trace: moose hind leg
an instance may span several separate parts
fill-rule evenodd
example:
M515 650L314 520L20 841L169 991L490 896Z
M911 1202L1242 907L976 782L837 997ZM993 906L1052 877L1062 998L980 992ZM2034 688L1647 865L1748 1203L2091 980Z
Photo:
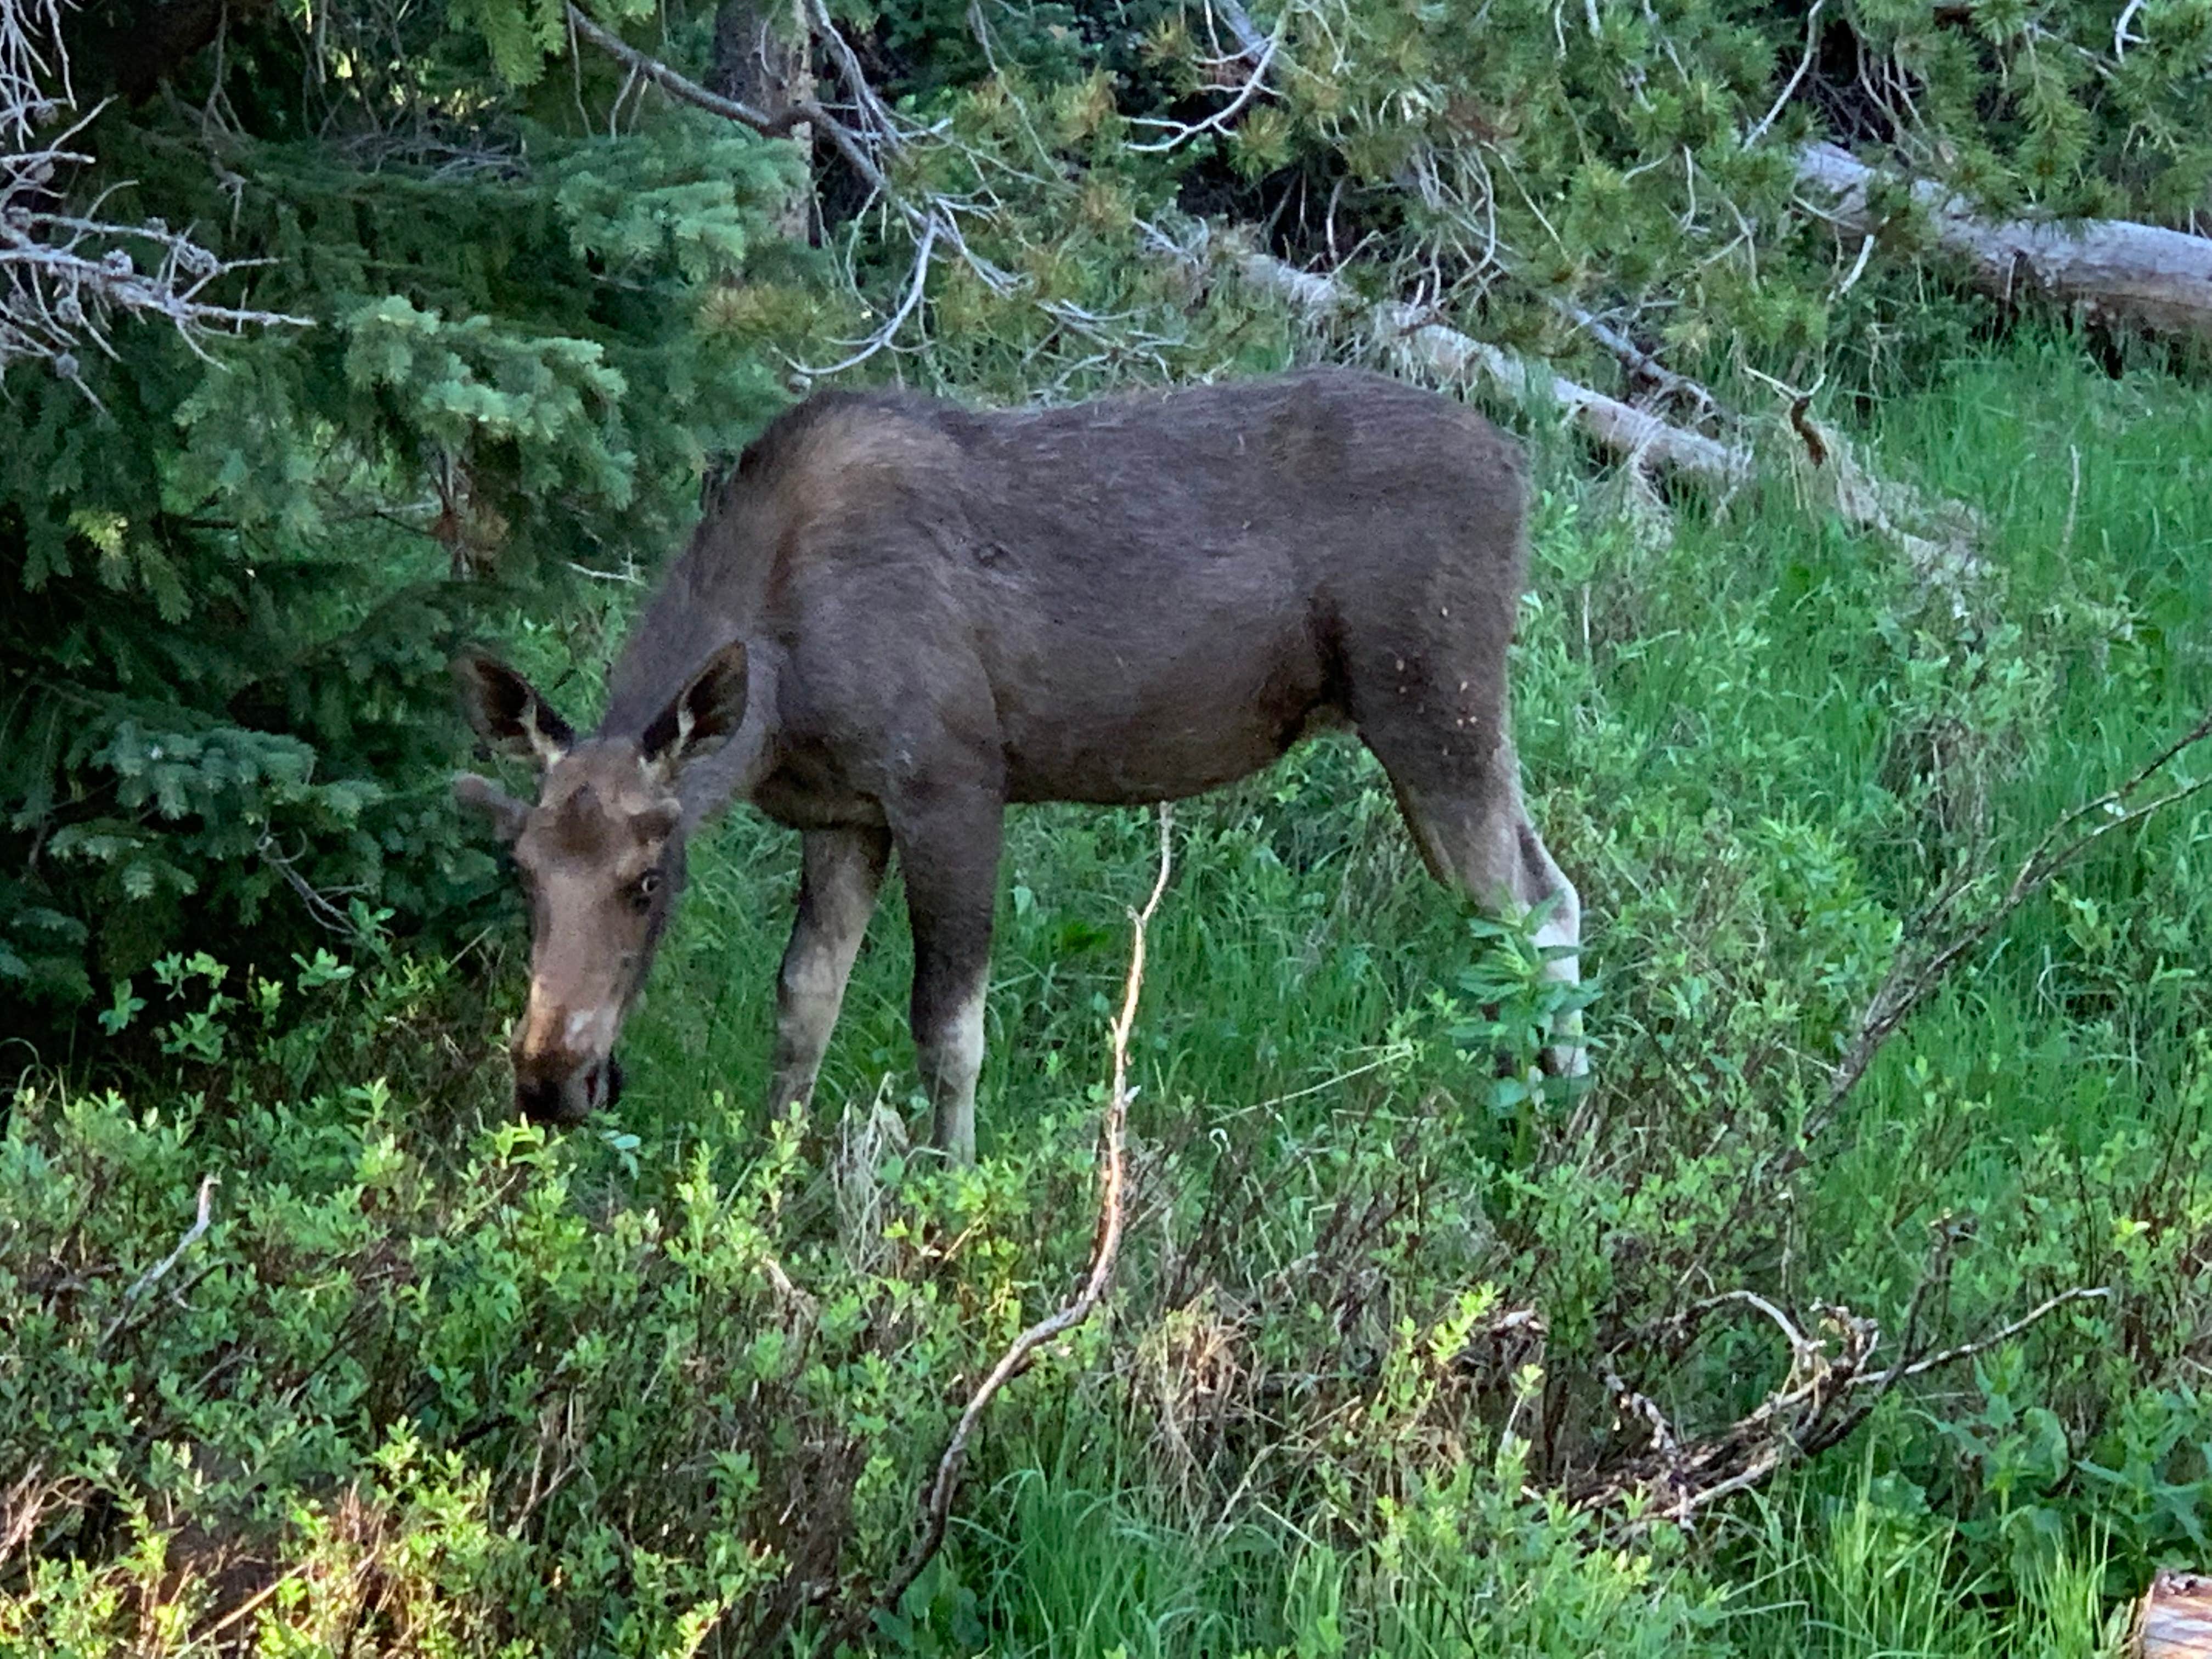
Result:
M1555 862L1526 811L1518 782L1518 762L1510 744L1502 744L1490 765L1446 785L1430 776L1413 786L1402 779L1386 752L1376 750L1392 775L1402 815L1422 856L1437 879L1465 890L1476 902L1508 919L1518 920L1549 899L1551 905L1534 939L1547 955L1543 976L1562 985L1579 984L1580 900L1576 887ZM1541 1058L1544 1068L1553 1075L1580 1076L1589 1070L1578 1011L1557 1020Z
M853 966L878 897L888 860L890 842L887 832L872 828L810 831L802 837L802 875L797 914L778 978L777 1029L769 1107L772 1115L810 1100Z
M933 1109L933 1142L951 1162L972 1164L975 1157L975 1098L985 1049L984 1014L1002 815L1002 805L994 798L901 831L899 844L915 946L911 1019L918 1063Z
M1524 811L1518 817L1516 827L1523 884L1517 902L1531 909L1547 897L1555 902L1534 935L1535 945L1546 951L1545 977L1571 987L1580 983L1581 906L1578 891L1554 860ZM1581 1077L1589 1070L1580 1012L1575 1009L1553 1023L1553 1041L1541 1056L1546 1071L1555 1076Z

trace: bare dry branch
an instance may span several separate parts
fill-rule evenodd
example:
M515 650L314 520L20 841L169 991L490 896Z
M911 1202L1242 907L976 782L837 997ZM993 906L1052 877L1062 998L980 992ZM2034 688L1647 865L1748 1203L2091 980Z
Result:
M88 349L113 356L107 336L118 315L167 320L196 351L201 336L258 326L309 326L310 319L219 302L210 295L214 284L259 262L223 260L191 236L155 220L132 226L106 219L100 201L81 214L62 210L68 175L94 161L82 140L100 107L68 118L74 108L57 0L0 0L0 374L17 361L41 362L91 396L82 378L82 353Z
M2060 1308L2081 1301L2109 1298L2113 1292L2108 1286L2073 1287L2048 1298L2031 1311L1984 1337L1903 1364L1881 1376L1863 1375L1850 1379L1850 1387L1888 1387L1893 1381L1912 1377L1978 1356L2017 1337Z
M1102 1300L1115 1270L1125 1224L1127 1113L1131 1094L1128 1081L1128 1047L1144 978L1148 928L1164 896L1172 868L1172 811L1164 804L1158 808L1159 849L1156 880L1142 908L1130 912L1133 933L1121 1010L1111 1029L1112 1079L1100 1132L1103 1167L1098 1214L1089 1269L1077 1293L1054 1313L1022 1331L970 1395L950 1437L921 1507L920 1534L902 1568L871 1595L856 1599L825 1632L815 1650L817 1659L830 1659L858 1634L873 1610L894 1607L942 1547L969 1444L984 1411L1009 1379L1023 1368L1039 1347L1084 1323Z
M1188 124L1138 117L1133 124L1167 129L1161 138L1149 143L1128 144L1126 148L1135 154L1165 154L1208 132L1221 131L1266 88L1266 76L1281 45L1291 15L1291 9L1286 6L1273 33L1266 40L1244 83L1227 105L1197 122Z
M1810 69L1817 56L1819 41L1818 23L1826 0L1815 0L1807 13L1805 48L1798 65L1763 118L1751 128L1742 139L1743 146L1747 149L1762 139L1780 115Z
M1562 302L1561 311L1615 357L1630 374L1649 382L1660 392L1688 405L1693 419L1726 420L1729 416L1717 399L1707 388L1668 368L1620 331L1578 305Z
M1729 1305L1750 1306L1776 1326L1790 1351L1790 1367L1782 1383L1750 1413L1716 1434L1686 1443L1650 1398L1626 1382L1608 1364L1605 1384L1623 1414L1650 1425L1649 1443L1584 1483L1575 1500L1587 1509L1610 1508L1637 1493L1656 1500L1656 1516L1685 1528L1726 1497L1759 1484L1783 1468L1820 1454L1849 1437L1896 1383L1984 1353L2016 1338L2062 1307L2111 1295L2108 1287L2070 1288L1983 1337L1934 1352L1916 1354L1910 1346L1928 1276L1923 1276L1907 1316L1905 1346L1895 1364L1882 1369L1873 1364L1882 1339L1878 1325L1841 1307L1815 1306L1823 1335L1810 1337L1772 1301L1747 1289L1729 1291L1692 1304L1660 1329L1678 1331L1700 1324L1707 1315ZM1947 1245L1940 1245L1929 1274L1942 1272Z
M925 294L932 251L939 235L940 226L934 218L926 224L917 242L915 260L903 297L890 316L866 338L854 343L857 348L852 354L831 364L821 367L792 362L793 370L810 379L823 379L854 368L890 346L921 302Z
M204 1235L210 1224L212 1194L217 1183L217 1177L212 1174L204 1176L198 1191L196 1218L168 1255L139 1277L125 1292L122 1306L103 1331L98 1346L104 1349L124 1326L132 1309L176 1266L191 1246Z
M631 72L683 101L769 136L782 136L793 127L811 118L796 106L774 116L738 100L720 95L627 44L573 3L566 6L568 24L577 34L628 68Z

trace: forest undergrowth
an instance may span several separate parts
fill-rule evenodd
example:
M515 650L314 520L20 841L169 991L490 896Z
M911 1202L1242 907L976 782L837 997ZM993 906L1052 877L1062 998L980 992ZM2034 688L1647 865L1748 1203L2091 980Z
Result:
M1010 1382L983 1419L943 1550L898 1604L868 1618L867 1651L911 1656L2078 1655L2113 1650L2153 1567L2212 1559L2212 1407L2201 1377L2212 1306L2212 995L2203 975L2212 804L2189 797L2096 841L1963 956L1838 1100L1832 1079L1935 898L1984 915L2045 830L2187 733L2212 700L2212 406L2179 380L2102 374L2067 341L2020 336L1881 405L1856 435L1887 471L1981 513L1980 572L1961 590L1793 499L1787 482L1666 507L1590 481L1573 447L1527 420L1540 486L1515 686L1533 810L1585 896L1595 1081L1533 1090L1494 1057L1531 1049L1549 996L1525 934L1476 918L1424 876L1370 759L1335 740L1179 811L1133 1042L1127 1237L1107 1304ZM969 1390L1018 1328L1065 1299L1090 1252L1108 1031L1158 842L1148 814L1040 807L1015 815L1005 866L977 1168L950 1173L915 1156L902 908L879 911L810 1119L763 1121L773 978L797 871L796 840L741 810L696 852L686 906L626 1044L630 1090L605 1121L561 1136L511 1121L498 1046L520 987L519 916L450 956L412 950L362 906L328 950L277 963L178 955L115 987L102 1026L143 1056L129 1085L87 1087L47 1056L21 1069L0 1149L0 1649L39 1653L808 1653L908 1550L921 1491ZM586 701L631 593L610 586L596 611L515 629L554 694ZM1709 1486L1665 1472L1731 1433ZM2158 776L2179 793L2212 763L2192 749Z

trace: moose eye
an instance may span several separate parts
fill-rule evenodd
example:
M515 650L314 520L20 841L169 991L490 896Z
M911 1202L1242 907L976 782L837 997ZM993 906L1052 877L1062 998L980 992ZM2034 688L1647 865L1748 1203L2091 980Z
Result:
M658 871L648 871L638 878L632 889L632 902L640 909L649 907L659 889L661 878Z

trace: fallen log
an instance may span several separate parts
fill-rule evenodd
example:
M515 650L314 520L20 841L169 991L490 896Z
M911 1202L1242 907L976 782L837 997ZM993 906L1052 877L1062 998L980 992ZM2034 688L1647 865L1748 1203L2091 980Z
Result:
M1964 199L1935 181L1919 180L1910 185L1912 199L1925 211L1939 246L1968 262L1978 288L2002 300L2036 295L2103 319L2162 332L2212 339L2212 239L2126 221L1991 221L1977 215ZM1870 187L1883 176L1836 145L1816 142L1798 150L1799 182L1832 198L1833 217L1863 236L1878 234L1884 218L1869 205Z
M2212 1651L2212 1578L2162 1568L2157 1571L2137 1610L2136 1629L2130 1651L2134 1659L2202 1659Z
M1631 464L1647 461L1683 473L1705 484L1733 489L1748 480L1753 470L1752 451L1679 427L1451 327L1411 302L1383 301L1373 305L1368 321L1377 344L1420 378L1465 384L1486 379L1520 399L1546 392L1592 440ZM1261 252L1245 250L1234 255L1235 268L1248 286L1287 301L1315 319L1354 316L1363 301L1353 291L1330 276L1302 270Z
M1699 485L1727 493L1752 480L1758 459L1749 441L1718 439L1675 425L1439 321L1432 312L1403 301L1368 302L1333 276L1297 269L1265 252L1231 246L1220 249L1245 284L1280 299L1314 319L1361 321L1395 368L1419 379L1463 385L1486 380L1520 400L1547 394L1586 435L1634 471L1655 465ZM1832 510L1845 522L1897 545L1920 580L1944 590L1958 615L1967 613L1963 587L1984 573L1972 546L1981 528L1978 516L1961 502L1931 501L1912 486L1870 473L1840 434L1815 424L1798 408L1786 423L1795 440L1786 451L1799 491L1808 505ZM1176 249L1187 258L1203 261L1204 246Z

